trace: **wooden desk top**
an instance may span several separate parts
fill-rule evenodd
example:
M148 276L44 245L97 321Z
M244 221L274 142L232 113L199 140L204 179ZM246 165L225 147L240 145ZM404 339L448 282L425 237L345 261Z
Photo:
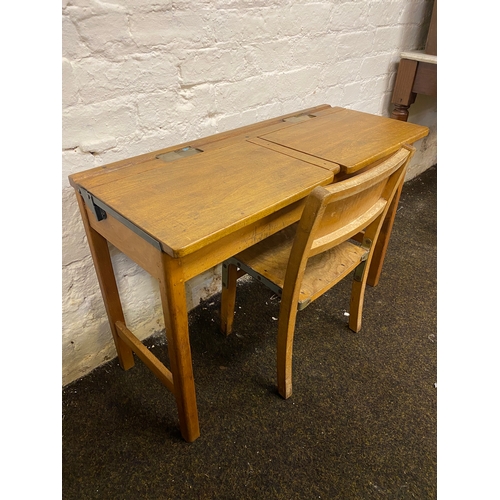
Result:
M334 108L324 105L242 128L71 175L70 182L76 189L84 188L103 209L157 241L165 252L174 257L185 256L304 197L316 186L329 184L340 168L346 173L352 173L379 159L396 151L402 143L412 143L426 135L429 131L426 127L341 108Z

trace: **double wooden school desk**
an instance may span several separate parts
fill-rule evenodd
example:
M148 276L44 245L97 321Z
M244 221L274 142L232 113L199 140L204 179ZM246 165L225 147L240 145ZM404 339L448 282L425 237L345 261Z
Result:
M71 175L69 179L75 190L121 367L126 370L134 366L134 352L175 396L182 437L190 443L200 436L189 338L185 286L188 280L299 219L305 198L314 187L331 183L367 168L393 153L404 143L413 143L428 134L426 127L346 109L322 105L244 127ZM165 322L170 368L160 362L135 336L126 326L109 251L108 241L158 280ZM397 205L396 200L380 237L369 280L372 287L378 281Z

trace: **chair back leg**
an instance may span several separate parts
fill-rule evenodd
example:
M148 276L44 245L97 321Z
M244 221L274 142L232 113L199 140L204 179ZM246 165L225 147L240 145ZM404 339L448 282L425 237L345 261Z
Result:
M349 321L349 328L356 333L360 331L362 324L362 315L365 291L368 278L370 274L370 270L373 259L374 251L377 247L377 243L386 212L385 211L376 219L366 229L362 242L362 246L368 250L367 259L361 262L355 270L352 284L350 304Z
M221 332L227 335L231 334L233 325L235 305L236 295L236 284L238 276L238 273L236 265L231 263L224 263L222 271L222 283L221 306L221 313L220 326Z
M364 294L366 286L366 267L361 280L353 280L352 287L350 303L349 328L356 333L360 331L362 323L362 313L364 298Z

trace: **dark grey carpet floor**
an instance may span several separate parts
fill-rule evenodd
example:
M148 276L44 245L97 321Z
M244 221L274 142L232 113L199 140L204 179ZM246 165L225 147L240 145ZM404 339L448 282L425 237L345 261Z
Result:
M348 329L344 313L349 307L350 277L299 314L294 345L294 391L291 399L284 401L275 390L275 342L279 304L265 287L255 282L243 282L238 289L234 334L226 339L218 330L219 295L207 300L190 313L190 329L201 437L190 445L180 438L174 399L138 359L134 368L124 373L114 360L63 389L62 491L64 499L303 499L432 499L437 497L436 379L437 373L436 226L437 167L432 168L405 184L379 286L366 291L362 330L356 335ZM159 358L166 360L166 345L160 336L145 342Z

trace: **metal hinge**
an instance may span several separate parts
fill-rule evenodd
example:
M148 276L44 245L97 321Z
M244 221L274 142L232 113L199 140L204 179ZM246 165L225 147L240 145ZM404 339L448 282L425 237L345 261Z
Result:
M139 236L159 250L162 250L161 244L156 239L132 223L127 219L96 198L90 193L83 188L79 187L79 192L83 198L87 206L99 222L106 219L108 214L120 222Z
M96 204L93 195L80 186L79 188L79 192L82 196L87 206L91 211L98 221L106 219L107 217L106 211Z

